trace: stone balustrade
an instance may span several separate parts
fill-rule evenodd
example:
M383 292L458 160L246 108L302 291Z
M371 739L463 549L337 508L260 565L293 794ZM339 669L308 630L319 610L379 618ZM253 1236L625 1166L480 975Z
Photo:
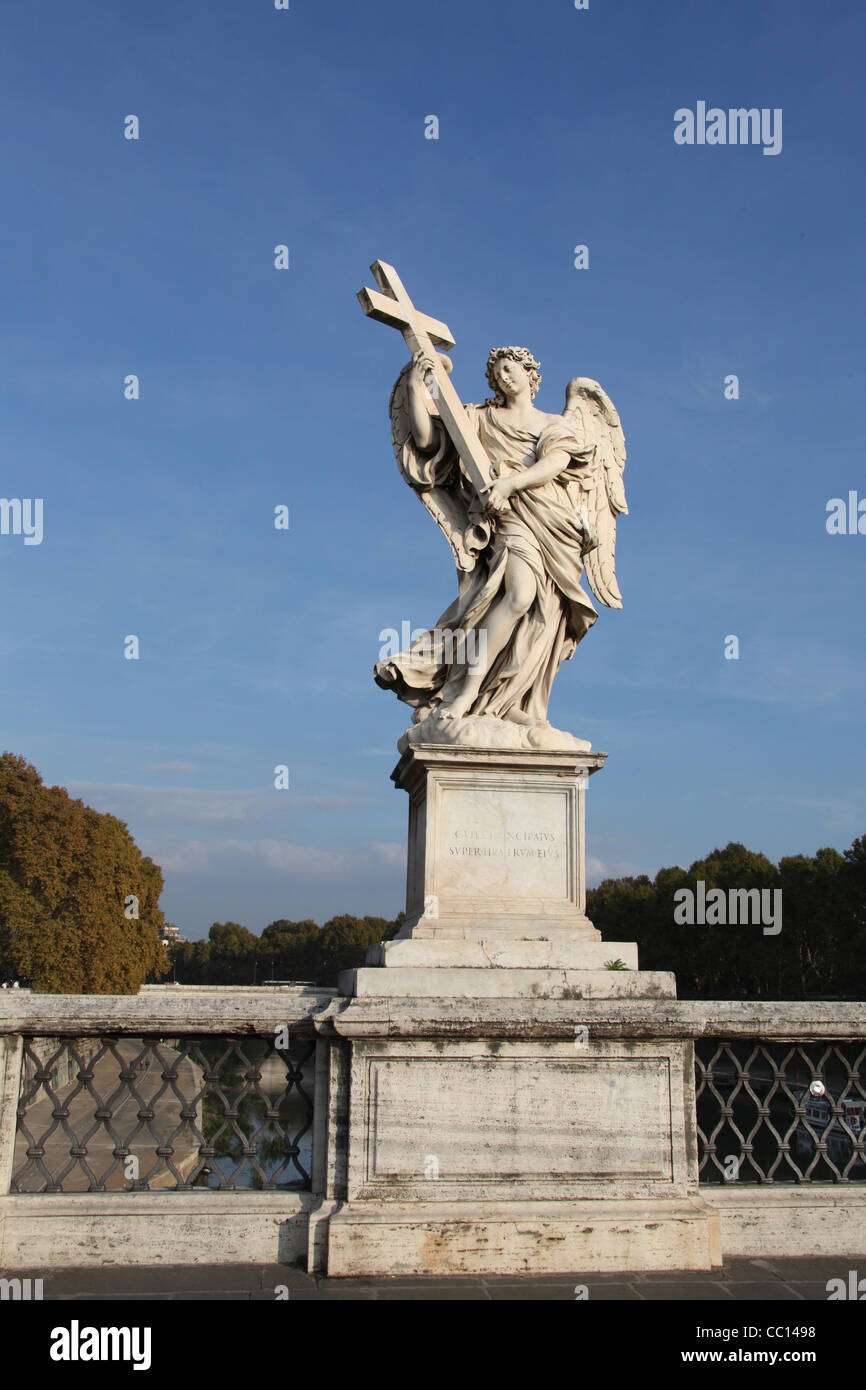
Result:
M866 1214L864 1145L866 1003L682 1001L670 998L538 999L528 1011L525 999L348 997L313 987L206 988L155 986L134 997L34 995L24 989L0 996L0 1268L279 1260L333 1273L358 1273L357 1245L369 1270L479 1268L472 1235L479 1222L497 1233L496 1269L519 1265L527 1222L536 1224L533 1251L580 1211L584 1243L569 1235L564 1268L610 1268L614 1258L676 1259L640 1231L624 1248L609 1236L617 1221L657 1229L657 1208L680 1202L679 1225L688 1226L699 1206L713 1251L705 1257L859 1253ZM509 1132L485 1078L505 1076L519 1060L521 1112ZM553 1066L574 1101L564 1117L531 1084L536 1060L539 1079ZM439 1263L417 1252L432 1231L462 1231L460 1257L443 1236ZM698 1246L682 1247L683 1267L700 1267ZM644 1093L663 1098L651 1115L640 1106ZM417 1153L402 1142L420 1128L424 1140ZM453 1100L464 1120L447 1130ZM394 1119L412 1111L405 1133ZM683 1130L682 1153L670 1138ZM669 1132L658 1121L671 1108Z

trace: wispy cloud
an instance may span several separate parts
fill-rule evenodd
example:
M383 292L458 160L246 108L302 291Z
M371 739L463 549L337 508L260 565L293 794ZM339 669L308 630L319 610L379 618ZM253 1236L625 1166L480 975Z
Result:
M352 793L306 796L268 788L242 789L206 789L183 787L148 787L120 784L70 782L67 788L73 797L82 799L97 810L109 812L132 824L191 825L220 827L230 825L253 825L287 813L339 810L373 804L376 799Z
M590 886L596 887L603 879L636 876L648 872L646 868L624 860L603 860L597 857L590 855L587 860L587 875Z
M761 803L800 809L816 815L815 834L820 834L822 825L828 829L844 831L854 836L862 834L866 818L866 808L862 799L796 795L779 793L771 795L759 795L755 798ZM817 818L821 818L819 825Z
M142 772L158 775L173 775L194 774L199 770L198 765L190 762L165 762L146 764L141 768Z
M372 862L388 868L405 865L406 851L404 846L388 842L374 842L346 851L328 850L271 839L244 841L233 839L220 839L211 841L192 840L172 845L148 842L143 846L165 872L177 875L197 875L217 871L224 875L232 862L246 872L262 869L291 877L293 881L315 879L350 879Z

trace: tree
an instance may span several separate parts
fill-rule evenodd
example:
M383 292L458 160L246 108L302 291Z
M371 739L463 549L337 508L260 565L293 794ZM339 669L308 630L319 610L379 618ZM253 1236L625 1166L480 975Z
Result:
M178 983L192 985L203 984L209 981L211 945L206 939L193 942L188 941L172 943L169 947L170 960Z
M317 983L331 986L336 985L338 973L342 970L363 966L367 948L394 935L398 924L383 918L366 916L362 919L344 914L330 919L322 929L318 947L318 966L316 976Z
M235 984L252 984L254 980L256 952L259 940L252 932L235 922L213 923L209 932L210 950L206 983Z
M693 863L687 871L679 867L661 869L652 883L647 876L605 881L587 894L587 912L607 940L637 940L642 968L674 971L680 998L806 998L819 994L860 998L866 988L866 837L860 838L842 855L832 849L819 849L813 857L798 855L781 859L778 865L734 842ZM759 923L680 925L674 919L675 892L681 888L692 888L702 879L706 889L781 891L781 931L768 936Z
M306 920L295 922L285 919L279 919L269 924L263 931L258 948L258 956L261 963L260 978L274 978L282 980L314 980L318 965L318 947L321 930L314 921Z
M164 882L160 868L141 854L123 821L71 799L63 787L46 787L38 771L24 759L8 752L0 756L0 973L26 978L35 991L49 993L135 994L148 976L161 977L170 967L158 933L165 920L158 904Z
M773 997L772 973L788 945L778 938L764 936L760 925L704 925L677 929L687 933L686 939L690 945L691 988L700 997L718 998ZM692 864L681 886L692 886L702 879L707 893L714 889L742 889L774 890L780 887L780 877L776 866L762 854L749 851L741 843L731 842L723 850L715 849L707 857Z
M840 913L848 924L848 935L845 944L848 968L847 991L861 999L866 991L866 835L854 840L851 846L844 854L844 861L840 868L838 877Z

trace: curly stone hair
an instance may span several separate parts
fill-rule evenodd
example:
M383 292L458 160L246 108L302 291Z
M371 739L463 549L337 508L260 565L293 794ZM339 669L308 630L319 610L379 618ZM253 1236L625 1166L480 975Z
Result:
M525 367L529 376L531 396L535 397L542 380L539 363L527 348L513 346L492 349L489 354L486 366L486 377L491 388L494 392L494 396L486 399L483 404L488 405L501 406L505 405L505 399L500 390L495 377L495 368L497 363L504 358L509 358L519 363Z

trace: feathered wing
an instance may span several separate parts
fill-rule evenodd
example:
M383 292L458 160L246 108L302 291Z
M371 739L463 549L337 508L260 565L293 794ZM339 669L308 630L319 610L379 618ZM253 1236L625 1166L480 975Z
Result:
M594 460L578 474L581 491L580 508L588 531L585 561L586 574L593 592L599 601L608 607L622 608L622 599L615 572L616 518L628 512L623 481L626 456L625 439L618 414L610 399L598 383L589 378L575 377L568 383L563 417L588 449L595 445Z
M401 474L441 529L452 550L458 571L466 574L474 569L478 554L488 544L491 529L477 500L462 474L453 446L441 424L437 431L438 446L433 453L422 454L414 444L409 423L407 378L413 366L410 362L402 370L392 390L389 405L394 451ZM430 415L438 422L439 418L432 395L427 403ZM452 363L443 353L440 360L450 375Z

